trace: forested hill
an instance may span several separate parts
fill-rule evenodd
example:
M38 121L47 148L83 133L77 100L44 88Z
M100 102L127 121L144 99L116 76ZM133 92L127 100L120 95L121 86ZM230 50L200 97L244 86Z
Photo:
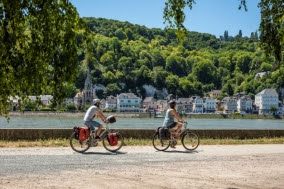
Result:
M181 97L187 97L191 95L199 95L203 96L210 91L216 89L221 89L225 95L231 95L234 93L243 91L249 94L253 95L265 88L274 88L279 89L284 83L283 69L279 71L273 57L266 57L259 45L257 32L252 31L251 37L242 37L241 28L237 36L230 36L227 31L224 31L224 36L217 37L212 35L194 32L189 32L188 36L182 40L178 40L174 30L163 30L155 28L150 29L144 26L136 25L126 22L97 18L84 18L90 28L93 32L88 46L79 49L79 60L82 62L76 85L77 90L83 88L88 65L90 70L94 84L102 84L106 86L106 90L99 92L99 96L114 95L121 92L132 92L138 95L145 96L145 92L142 86L146 84L151 85L159 89L166 88L169 93L176 94ZM266 72L266 76L255 78L255 75L259 72ZM83 36L78 35L78 41Z

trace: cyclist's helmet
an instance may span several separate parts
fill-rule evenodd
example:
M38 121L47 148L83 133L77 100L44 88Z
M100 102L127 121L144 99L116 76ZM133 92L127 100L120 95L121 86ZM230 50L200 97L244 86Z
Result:
M98 99L94 99L93 102L94 105L101 102L100 101L99 99Z

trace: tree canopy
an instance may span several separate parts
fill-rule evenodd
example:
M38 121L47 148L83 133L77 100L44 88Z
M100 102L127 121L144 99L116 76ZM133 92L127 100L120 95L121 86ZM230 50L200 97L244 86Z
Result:
M76 34L80 21L77 11L71 3L67 0L54 0L38 1L30 0L20 1L0 0L0 93L0 115L7 114L10 103L10 97L18 97L23 101L27 95L39 95L47 93L53 94L55 103L64 99L68 90L68 83L73 83L75 78L78 67L77 54L77 45Z
M283 63L284 45L284 0L259 0L258 6L261 11L261 22L259 28L261 45L264 49L267 54L273 54L278 62L278 64ZM186 29L183 24L186 18L185 11L186 6L190 9L192 9L194 4L196 3L195 0L169 0L165 3L164 14L164 18L166 23L168 23L171 28L176 28L179 35L186 33ZM240 9L244 8L247 12L248 8L246 4L246 0L240 0L239 10ZM224 35L225 39L227 39L228 35Z

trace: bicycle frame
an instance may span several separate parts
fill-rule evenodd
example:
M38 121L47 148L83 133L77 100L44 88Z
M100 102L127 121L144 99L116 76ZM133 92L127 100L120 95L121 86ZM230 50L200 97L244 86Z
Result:
M182 127L180 137L181 137L188 131L190 130L188 129L187 128L188 123L186 122L187 123L182 123Z
M184 123L182 123L182 127L179 137L180 135L179 139L181 139L183 135L184 135L190 130L188 129L187 128L188 123L186 122ZM176 145L177 143L177 141L178 139L171 135L171 139L169 141L171 144Z

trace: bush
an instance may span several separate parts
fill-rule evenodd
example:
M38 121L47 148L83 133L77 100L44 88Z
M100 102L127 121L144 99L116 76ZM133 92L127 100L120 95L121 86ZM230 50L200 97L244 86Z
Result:
M68 104L66 108L67 108L67 111L75 111L76 109L75 105L73 104Z

